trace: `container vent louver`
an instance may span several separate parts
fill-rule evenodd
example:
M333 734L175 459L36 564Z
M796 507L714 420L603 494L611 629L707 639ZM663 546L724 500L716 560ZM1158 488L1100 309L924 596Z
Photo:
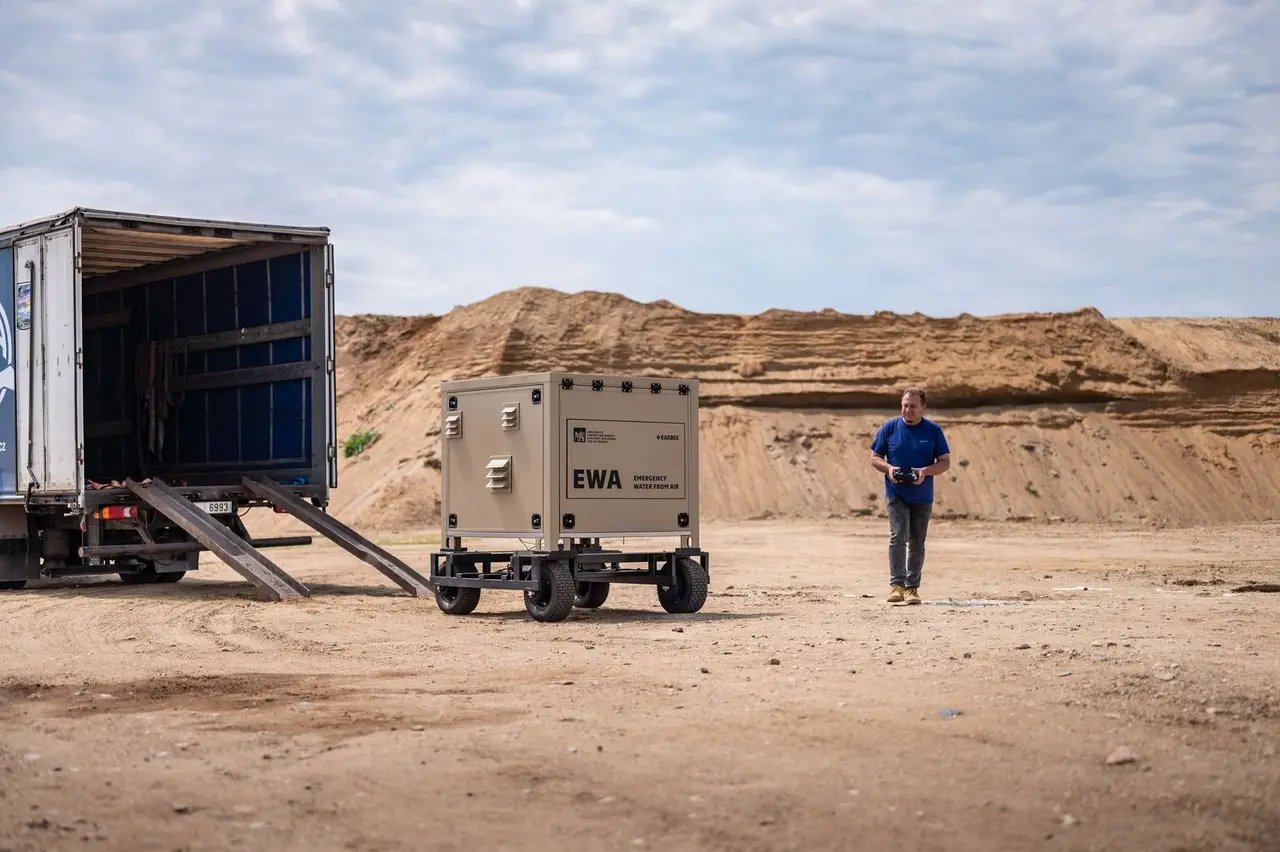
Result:
M505 431L514 431L519 429L519 403L512 402L504 404L501 411L501 428Z
M511 456L496 456L491 458L486 467L486 488L491 492L511 492Z
M455 412L446 415L444 423L444 434L446 438L460 438L462 435L462 412Z

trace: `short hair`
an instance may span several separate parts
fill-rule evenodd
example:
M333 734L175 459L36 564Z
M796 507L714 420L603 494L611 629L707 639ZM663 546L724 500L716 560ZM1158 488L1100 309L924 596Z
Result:
M914 395L918 397L922 405L927 406L927 395L925 390L917 387L908 387L903 391L902 396Z

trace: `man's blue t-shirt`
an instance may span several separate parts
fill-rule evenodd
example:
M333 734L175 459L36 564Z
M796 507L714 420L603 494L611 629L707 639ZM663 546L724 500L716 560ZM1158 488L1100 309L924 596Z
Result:
M921 468L933 464L939 457L950 453L943 431L936 423L923 418L916 425L908 425L900 416L887 422L879 429L871 446L872 453L886 457L890 465L902 468ZM895 496L908 503L933 503L933 477L925 477L921 484L899 484L893 482L885 475L886 498Z

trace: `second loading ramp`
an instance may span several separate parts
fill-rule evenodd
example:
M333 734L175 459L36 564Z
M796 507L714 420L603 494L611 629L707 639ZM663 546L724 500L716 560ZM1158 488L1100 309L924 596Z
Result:
M194 504L181 492L158 478L144 483L131 479L126 482L127 489L141 501L171 521L256 587L271 601L309 597L311 591L302 583L289 575L257 549L253 543ZM241 483L250 494L299 519L352 554L374 567L415 597L430 593L427 579L396 557L344 524L265 477L244 477Z

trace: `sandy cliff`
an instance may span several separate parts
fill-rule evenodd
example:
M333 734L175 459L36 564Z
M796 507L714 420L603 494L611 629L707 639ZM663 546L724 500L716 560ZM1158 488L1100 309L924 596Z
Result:
M558 369L692 376L702 379L702 509L705 517L842 516L880 512L881 485L866 461L870 435L895 410L899 388L914 383L930 389L930 416L945 426L957 463L940 485L937 512L942 516L1209 523L1280 518L1280 319L1108 319L1095 311L934 319L919 315L768 312L753 316L697 314L665 302L640 304L617 294L519 289L434 317L359 316L339 318L339 434L376 427L383 437L360 457L343 462L332 511L358 526L402 529L435 524L439 513L439 382L444 379Z

